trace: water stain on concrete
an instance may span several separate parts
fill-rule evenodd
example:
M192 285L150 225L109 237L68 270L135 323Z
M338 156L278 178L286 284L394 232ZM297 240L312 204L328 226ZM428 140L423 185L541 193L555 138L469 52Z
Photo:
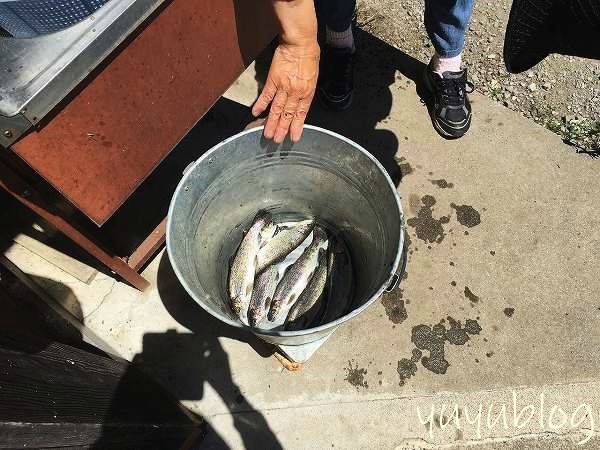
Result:
M457 321L450 317L448 319L451 328L447 330L445 337L447 341L454 345L462 345L466 344L469 340L469 335L467 330L471 328L466 326L465 324L465 328L461 328L461 324Z
M385 309L385 313L390 321L395 324L399 324L408 318L405 306L404 300L402 299L403 293L402 289L399 289L395 292L385 294L381 302Z
M398 165L401 173L401 177L404 177L408 175L414 171L414 170L410 164L404 157L400 157L398 161Z
M368 388L368 384L365 378L367 373L367 369L358 367L358 363L354 368L351 361L348 361L348 367L344 369L347 371L347 375L344 381L348 381L352 385L357 388L357 389L361 387Z
M443 216L438 219L433 218L433 212L432 208L436 201L434 197L430 195L426 195L421 198L423 205L416 216L407 220L407 224L415 229L416 234L418 238L426 242L432 242L441 243L445 235L443 225L449 222L449 216Z
M461 205L459 206L451 202L450 206L456 210L457 219L462 225L470 228L479 225L481 222L480 213L470 205Z
M448 183L447 180L443 179L440 179L436 180L429 180L433 185L437 185L440 188L444 189L449 188L453 188L454 186L454 184L452 183Z
M408 379L415 375L417 371L417 364L422 356L422 352L418 349L413 349L412 353L412 357L410 359L402 358L398 363L397 371L399 375L400 379L400 387L404 385Z
M479 302L480 298L480 297L476 295L470 290L468 286L465 286L464 290L464 294L467 299L473 303L475 303Z
M447 330L442 321L432 327L428 325L423 324L415 326L412 331L412 341L418 349L429 351L429 356L422 356L421 361L422 365L427 369L437 374L445 374L450 364L445 358L445 342L455 345L463 345L470 340L470 335L475 335L480 333L482 329L477 320L467 319L463 328L461 322L448 316L449 327Z
M508 317L512 317L515 311L515 308L510 307L506 307L504 310L504 314Z

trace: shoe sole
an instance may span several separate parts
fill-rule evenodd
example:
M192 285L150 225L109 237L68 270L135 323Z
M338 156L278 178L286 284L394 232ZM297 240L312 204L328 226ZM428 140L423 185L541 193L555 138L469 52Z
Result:
M458 139L467 134L470 128L471 122L471 116L469 116L469 119L466 125L466 130L459 135L455 135L450 133L443 129L435 115L435 105L433 102L431 107L428 106L428 112L433 125L435 130L443 137L449 139ZM423 75L424 83L427 90L435 99L435 92L433 88L430 83L429 77L427 71L427 67L426 65Z

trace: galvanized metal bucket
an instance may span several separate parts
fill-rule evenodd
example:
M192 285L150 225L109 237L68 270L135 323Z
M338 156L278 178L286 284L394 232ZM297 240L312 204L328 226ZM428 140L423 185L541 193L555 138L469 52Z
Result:
M167 250L176 275L192 298L214 317L234 327L246 329L268 342L275 344L293 361L304 362L338 326L356 317L398 281L397 271L401 260L404 241L404 218L398 194L387 173L375 158L357 144L333 132L306 124L301 141L294 144L287 140L280 146L262 138L263 126L245 131L216 145L188 168L176 190L170 206L167 225ZM227 291L229 260L255 215L262 208L276 215L294 213L318 218L338 230L349 247L355 273L355 297L352 311L337 320L318 327L297 331L268 331L245 326L239 322L231 311Z

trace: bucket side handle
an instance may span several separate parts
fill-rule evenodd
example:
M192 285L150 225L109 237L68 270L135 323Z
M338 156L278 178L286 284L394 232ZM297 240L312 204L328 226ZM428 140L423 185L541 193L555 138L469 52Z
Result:
M407 241L405 238L402 253L400 266L400 270L395 273L391 276L385 291L390 292L397 288L401 278L405 275L407 263L408 249Z
M196 160L190 162L184 169L182 173L183 176L185 176L196 162Z
M400 277L401 276L396 273L394 274L393 274L389 281L387 286L385 289L386 292L391 292L397 287L399 283Z

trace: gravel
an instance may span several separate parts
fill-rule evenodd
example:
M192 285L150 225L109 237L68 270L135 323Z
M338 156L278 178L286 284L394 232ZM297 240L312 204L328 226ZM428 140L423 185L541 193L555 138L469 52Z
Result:
M565 141L575 146L582 151L596 151L600 149L600 61L560 55L552 55L527 72L514 75L506 71L502 56L504 35L511 1L477 1L467 34L463 61L477 90L511 109L561 135ZM433 50L423 25L424 2L417 0L407 0L400 2L389 0L359 0L357 10L357 25L407 54L426 63L432 55Z

